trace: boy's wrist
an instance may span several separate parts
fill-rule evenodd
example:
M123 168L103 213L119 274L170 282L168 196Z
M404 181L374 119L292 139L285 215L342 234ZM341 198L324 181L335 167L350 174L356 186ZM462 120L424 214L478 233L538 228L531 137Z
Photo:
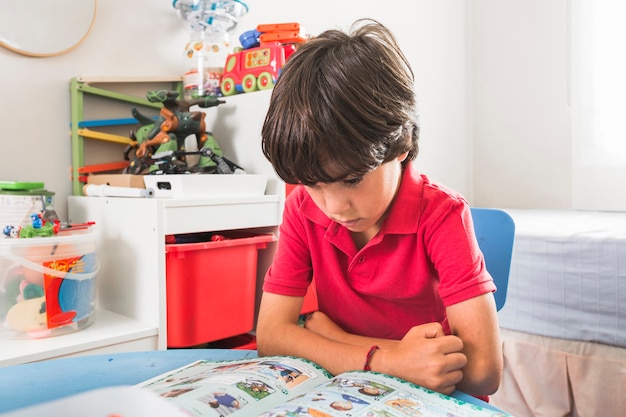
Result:
M372 371L371 364L374 354L380 349L377 345L374 345L369 348L369 349L366 355L365 361L363 366L363 370L366 371Z

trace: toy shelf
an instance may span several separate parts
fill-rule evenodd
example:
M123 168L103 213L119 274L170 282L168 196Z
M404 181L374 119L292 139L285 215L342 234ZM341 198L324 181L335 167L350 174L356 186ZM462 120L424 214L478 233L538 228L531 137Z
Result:
M0 367L67 356L130 351L167 349L167 319L166 236L174 234L238 230L254 233L278 233L286 189L263 156L260 147L260 131L268 107L271 90L225 97L226 104L207 112L207 120L225 153L233 158L250 173L267 175L268 183L264 195L248 196L220 196L165 198L82 197L81 183L77 183L78 169L84 167L83 144L84 138L78 130L123 125L126 121L119 122L120 117L102 116L117 91L112 88L135 89L137 93L120 95L124 100L113 99L115 104L131 102L129 96L140 96L150 83L179 82L168 78L125 80L75 78L72 82L73 105L72 118L73 178L76 194L68 198L68 220L73 223L96 221L94 229L98 236L97 253L101 266L96 282L96 310L94 324L76 332L43 339L3 340L0 352ZM273 242L259 252L257 265L255 310L258 306L261 282L273 257L275 246ZM98 117L85 117L82 99L93 91L103 92L93 84L110 83L105 97L96 96L105 101L91 103ZM112 120L103 124L96 120Z
M87 136L80 135L79 130L124 125L128 120L119 121L120 117L85 117L83 98L94 93L104 101L92 103L98 115L110 102L146 104L138 98L150 83L179 83L177 79L118 79L76 78L72 80L72 119L73 181L75 195L68 197L69 221L73 223L95 221L98 240L97 252L101 267L96 281L97 293L95 320L91 326L72 333L42 339L1 340L0 367L67 356L146 350L167 349L166 236L174 234L238 230L254 233L278 233L286 189L263 156L260 147L260 131L268 107L271 90L226 97L225 104L207 112L207 120L225 153L232 157L251 174L263 174L269 177L264 196L220 196L165 198L136 198L84 197L78 178L78 169L84 167L83 142ZM260 290L265 273L271 262L276 245L272 242L258 253L255 308L258 308ZM132 94L119 93L114 88L138 91ZM97 88L94 84L108 84L110 89Z
M72 195L82 195L84 175L93 172L116 170L120 171L129 164L123 161L119 161L94 164L89 167L85 167L85 139L92 139L116 144L127 145L133 142L129 137L112 128L124 126L135 125L139 123L136 119L120 116L130 114L131 105L152 109L160 109L162 105L158 103L153 103L142 97L149 89L162 88L177 91L182 91L181 77L139 78L134 78L74 77L70 82L72 162ZM114 107L115 117L102 119L85 120L86 113L94 114L86 110L92 106L96 113L106 107ZM97 98L91 102L89 98ZM121 149L118 154L122 154Z

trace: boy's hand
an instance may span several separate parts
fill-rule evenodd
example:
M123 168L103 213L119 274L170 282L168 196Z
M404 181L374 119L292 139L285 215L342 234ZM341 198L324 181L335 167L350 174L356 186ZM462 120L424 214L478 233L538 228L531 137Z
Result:
M440 323L428 323L423 325L413 327L395 347L387 350L381 350L375 353L371 362L371 366L374 371L379 371L390 374L415 383L424 387L446 394L450 394L455 390L455 386L463 377L462 369L467 363L467 357L462 353L463 343L461 339L452 335L445 335Z
M370 363L373 370L396 376L433 390L446 394L450 394L455 390L455 386L463 377L462 369L467 363L467 358L462 352L463 344L462 340L455 336L444 334L442 326L438 323L429 323L413 327L400 341L390 340L374 340L352 335L344 331L325 314L317 311L308 315L304 325L306 329L332 340L348 343L363 345L366 343L379 345L381 349L375 352Z

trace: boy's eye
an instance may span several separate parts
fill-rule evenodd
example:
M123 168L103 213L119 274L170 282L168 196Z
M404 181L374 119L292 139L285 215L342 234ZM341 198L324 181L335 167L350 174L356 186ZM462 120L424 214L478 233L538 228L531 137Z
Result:
M356 186L363 181L363 177L355 177L353 178L347 178L343 180L343 183L348 186Z

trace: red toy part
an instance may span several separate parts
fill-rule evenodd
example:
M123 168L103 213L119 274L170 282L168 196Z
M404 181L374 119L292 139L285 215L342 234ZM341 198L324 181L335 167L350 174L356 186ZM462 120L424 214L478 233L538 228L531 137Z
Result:
M269 43L277 42L284 43L300 43L305 42L305 38L300 35L300 32L286 31L285 32L263 33L260 35L259 39L261 43L261 46L265 45Z
M245 93L272 88L277 79L286 60L292 51L293 46L275 43L275 44L253 48L229 54L226 60L224 73L222 78L221 89L223 96L229 96L241 92Z
M299 23L278 23L276 24L259 24L256 29L262 33L277 32L294 31L301 32L301 27Z
M254 30L248 32L245 41L246 49L229 54L226 59L224 71L220 87L222 95L229 96L241 92L245 93L260 90L269 89L273 87L286 61L296 48L296 44L302 43L306 41L303 29L298 23L279 23L275 24L261 24ZM258 43L251 38L258 35ZM260 45L253 47L247 46Z
M91 165L80 167L77 170L79 174L86 174L107 172L118 171L128 167L130 163L129 161L120 161L118 162L114 162L98 164ZM87 181L87 175L79 175L80 181L86 183Z
M63 279L49 274L44 274L44 281L46 305L46 315L49 329L59 327L71 323L76 315L76 311L63 311L59 302L59 292ZM42 266L52 269L58 270L64 272L70 271L80 259L80 257L63 260L57 260L49 262L44 262Z
M299 23L281 23L277 24L262 24L257 26L257 31L260 33L259 37L260 45L263 46L276 42L283 44L301 43L306 41L302 28Z

